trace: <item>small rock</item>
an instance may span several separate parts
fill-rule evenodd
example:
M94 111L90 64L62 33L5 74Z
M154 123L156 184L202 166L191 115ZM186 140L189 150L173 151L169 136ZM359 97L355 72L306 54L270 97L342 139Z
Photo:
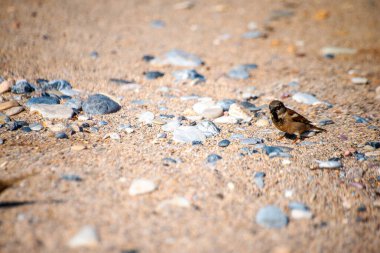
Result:
M288 218L279 208L275 206L270 205L260 209L256 216L256 223L266 228L282 228L287 226L288 222Z
M146 111L148 112L144 112L139 115L138 120L140 122L146 124L152 124L152 123L154 119L154 114L152 112Z
M222 159L222 157L216 154L211 154L209 155L208 156L206 160L208 164L209 163L215 164L217 161Z
M341 164L340 160L332 160L324 161L316 160L317 164L318 162L318 167L322 169L324 168L331 169L337 169L342 167L342 162Z
M6 110L13 107L19 106L19 103L17 101L13 100L9 101L1 103L0 104L0 111Z
M365 146L366 145L368 145L376 149L380 148L380 141L369 141L371 142L366 142Z
M153 181L145 179L134 179L129 189L129 195L134 196L145 194L155 191L157 188L157 186Z
M59 133L56 133L55 137L58 139L68 139L68 137L66 133L62 132L57 132Z
M68 81L64 80L54 80L44 84L42 87L43 90L56 90L60 91L65 90L71 90L72 88L71 84Z
M237 103L237 101L233 99L223 99L225 100L218 101L217 104L218 105L221 107L222 107L223 111L228 111L231 105L235 103Z
M358 116L354 115L353 118L354 118L356 123L358 123L369 124L369 120L365 118Z
M22 131L28 133L32 131L28 126L25 126L21 128Z
M154 28L158 28L158 29L166 27L165 26L165 22L161 20L154 20L151 22L151 26Z
M220 130L213 122L209 121L203 121L199 123L195 126L208 138L217 135L220 133Z
M4 112L7 116L12 116L16 115L21 112L25 110L24 109L22 106L16 106L18 107L14 107L9 109Z
M240 139L240 143L244 145L252 145L259 144L264 142L264 140L260 138L242 138L244 139Z
M10 131L15 131L23 127L23 126L27 126L28 125L27 122L23 121L15 121L7 123L7 126Z
M121 124L118 129L120 130L118 131L124 131L128 133L129 134L134 132L134 130L131 125L127 124Z
M113 113L118 111L122 108L121 107L118 103L106 96L101 94L97 94L90 96L83 104L83 108L84 112L90 115L106 114Z
M220 117L223 113L223 109L212 101L202 101L193 105L193 109L197 114L209 119L212 119Z
M368 84L369 82L367 78L361 77L353 77L351 80L352 83L357 84Z
M14 81L10 80L6 81L2 81L0 84L0 94L2 94L11 90L11 88L14 84Z
M291 211L291 217L294 219L311 219L313 215L309 208L305 204L298 202L291 202L288 206Z
M157 71L148 71L150 72L145 72L144 75L147 80L153 80L164 76L164 73Z
M357 151L356 150L353 154L356 159L356 160L360 161L364 161L367 160L367 157L365 156L366 155Z
M222 140L218 143L219 148L220 147L226 147L230 145L230 141L226 139Z
M181 126L181 123L177 120L173 120L171 121L170 121L161 127L162 130L168 132L172 132Z
M105 139L109 138L113 140L120 140L120 135L118 133L112 132L114 133L109 133L104 136L103 139Z
M169 207L175 207L186 208L190 208L191 206L191 204L189 200L183 197L173 197L175 198L168 199L163 201L158 205L156 209L159 211Z
M35 89L32 85L25 80L18 80L15 85L11 88L12 93L18 94L22 94L29 93L33 92Z
M254 175L253 179L256 185L259 189L263 189L265 184L264 183L264 177L266 176L265 172L256 172Z
M167 134L165 133L161 133L157 134L156 138L159 139L163 139L167 138Z
M256 31L250 31L243 34L242 37L246 39L255 39L265 37L265 34L259 31L255 30Z
M256 126L261 127L265 127L269 126L270 123L269 122L267 119L262 118L262 119L257 120L255 123Z
M258 153L258 151L254 149L251 149L247 147L243 147L242 149L241 147L241 152L243 152L239 155L243 156L248 155L250 156L254 154Z
M35 97L31 98L26 102L25 106L29 108L34 104L59 104L60 102L59 98L58 98L51 96L45 96L41 97Z
M0 138L0 145L3 145L4 144L4 140Z
M254 112L259 111L262 109L259 107L257 107L253 104L249 102L245 101L243 102L241 102L240 105L244 108L250 111L250 112Z
M41 124L37 123L33 123L29 125L29 128L34 131L39 131L43 129L43 126Z
M324 120L320 120L319 123L320 126L326 126L324 125L334 124L334 122L330 119L322 119Z
M308 93L296 92L292 97L294 100L300 103L302 103L310 105L315 105L323 103L314 96Z
M175 49L168 52L164 55L160 57L154 59L150 61L151 64L158 65L170 65L184 67L195 67L199 66L203 64L203 61L197 56L186 52L181 50L180 50Z
M167 166L172 163L172 164L176 164L177 162L178 161L174 159L169 157L164 158L162 159L163 163L163 164Z
M65 174L60 177L61 180L69 181L80 182L82 181L82 178L79 176L74 174Z
M247 122L251 121L252 117L251 117L245 112L244 111L238 104L232 104L229 109L228 114L229 112L229 116L231 116L239 120L244 120L242 121Z
M190 9L194 7L195 5L194 1L182 1L184 2L179 2L173 5L173 8L177 10L181 10Z
M194 81L194 85L195 84L202 82L205 82L206 80L204 76L200 74L195 70L193 69L189 69L191 70L178 70L173 72L172 74L176 80L177 81L183 81L190 80Z
M30 110L32 112L37 112L41 114L43 118L56 119L69 119L73 117L74 112L72 109L60 104L53 105L43 104L35 104L31 105Z
M250 76L250 70L258 68L256 64L246 64L244 65L239 65L233 68L227 73L228 77L232 78L233 79L248 79Z
M72 152L73 151L77 151L75 152L80 151L81 151L87 148L85 147L87 146L81 145L75 145L71 147Z
M234 124L238 123L238 119L234 118L236 117L228 116L223 116L218 118L217 117L214 121L215 123L222 124Z
M74 235L70 240L68 244L70 248L87 247L93 247L98 245L99 241L100 241L99 236L95 228L95 227L87 225L87 226L82 227L77 234Z
M288 153L287 152L291 150L292 150L292 148L276 146L268 146L264 145L263 148L263 149L265 152L269 157L269 158L278 157L287 158L291 158L292 156Z
M100 126L104 126L108 125L108 122L104 121L99 121L98 124Z
M142 58L142 60L146 62L150 62L152 60L156 58L152 55L144 55Z
M203 132L198 129L197 127L193 126L180 126L180 127L176 129L173 133L173 140L177 142L191 144L196 141L197 142L203 143L205 141L206 137L203 133Z
M324 55L328 55L328 54L333 55L350 54L348 55L356 54L357 50L355 49L350 48L336 47L323 47L321 50L321 54Z

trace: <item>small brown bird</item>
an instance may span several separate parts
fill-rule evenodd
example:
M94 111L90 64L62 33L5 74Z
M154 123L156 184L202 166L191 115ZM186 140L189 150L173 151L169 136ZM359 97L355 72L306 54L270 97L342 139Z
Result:
M300 139L302 140L301 135L305 132L311 130L323 131L326 132L326 130L312 125L310 121L298 113L286 107L282 102L277 100L273 100L269 105L269 109L271 114L271 118L275 126L280 130L288 134L295 134L296 136L295 142ZM280 138L281 140L285 135Z

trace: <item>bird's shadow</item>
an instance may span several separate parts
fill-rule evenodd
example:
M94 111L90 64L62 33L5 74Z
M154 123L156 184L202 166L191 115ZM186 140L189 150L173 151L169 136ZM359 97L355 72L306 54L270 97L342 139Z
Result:
M58 204L66 202L62 200L48 200L46 201L0 201L0 209L8 209L23 206L33 205L36 204Z

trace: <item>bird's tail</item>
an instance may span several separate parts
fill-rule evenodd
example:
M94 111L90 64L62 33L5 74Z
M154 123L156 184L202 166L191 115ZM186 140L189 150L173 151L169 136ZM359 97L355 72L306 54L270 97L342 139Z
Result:
M312 124L312 129L322 132L326 132L328 131L322 128L317 127L313 125Z

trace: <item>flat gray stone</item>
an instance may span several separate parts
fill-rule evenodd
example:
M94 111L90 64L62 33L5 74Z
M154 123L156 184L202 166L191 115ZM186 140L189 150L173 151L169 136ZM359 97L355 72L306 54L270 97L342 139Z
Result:
M101 94L97 94L90 96L83 104L83 108L84 112L90 115L94 115L105 114L113 113L118 111L122 108L121 107L118 103L106 96Z
M72 109L64 105L56 104L57 105L41 104L35 104L31 105L30 110L32 112L37 112L42 115L43 118L54 119L71 119L74 113Z
M282 228L288 225L288 218L282 211L282 210L275 206L269 205L260 209L256 216L256 223L266 228Z

